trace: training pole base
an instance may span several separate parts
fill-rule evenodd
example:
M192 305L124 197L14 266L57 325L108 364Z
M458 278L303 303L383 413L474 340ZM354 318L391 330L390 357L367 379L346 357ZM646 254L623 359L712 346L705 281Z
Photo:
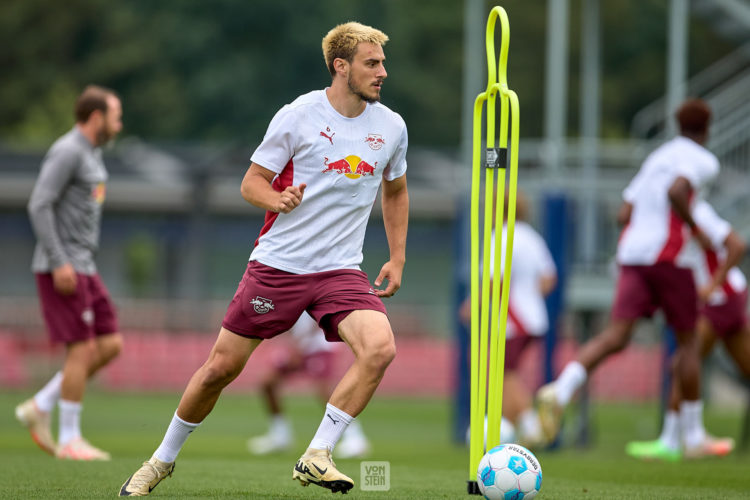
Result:
M483 494L480 491L477 481L472 480L468 480L470 481L467 481L467 492L472 495L479 495Z

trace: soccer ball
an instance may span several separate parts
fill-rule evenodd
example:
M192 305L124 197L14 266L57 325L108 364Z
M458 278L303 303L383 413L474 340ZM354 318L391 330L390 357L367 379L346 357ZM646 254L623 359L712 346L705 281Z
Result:
M477 480L480 491L488 500L526 500L534 498L539 492L542 482L542 471L538 459L526 448L517 444L506 444L497 446L488 451L480 461L477 473Z

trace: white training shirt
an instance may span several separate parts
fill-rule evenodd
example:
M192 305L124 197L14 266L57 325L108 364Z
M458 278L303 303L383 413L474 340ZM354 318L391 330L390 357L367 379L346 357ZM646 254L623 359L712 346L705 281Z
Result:
M696 285L699 289L709 285L715 272L726 258L726 250L724 244L731 231L731 225L716 213L712 206L704 200L698 199L693 207L691 213L698 227L710 240L714 248L710 250L704 249L695 239L691 239L688 243L685 250L686 261L689 262L694 274ZM747 286L746 278L739 268L733 266L727 274L727 278L723 286L715 290L708 299L708 304L713 306L725 304L729 295L743 292Z
M696 193L718 174L719 162L715 155L697 143L683 136L678 136L659 147L647 157L638 173L623 192L623 199L633 205L630 221L623 231L617 249L617 262L622 265L652 265L658 262L671 262L682 267L688 267L680 256L685 243L690 237L689 229L672 209L668 196L668 190L676 179L681 176L687 178Z
M265 223L250 258L277 269L297 274L311 273L342 269L358 269L362 259L362 250L367 222L382 179L390 181L406 174L407 131L403 118L380 103L368 104L363 112L355 118L344 117L331 106L324 89L301 96L281 109L272 120L262 142L252 156L251 161L276 173L273 185L279 192L291 185L307 184L301 204L288 214L267 212Z
M291 338L303 355L309 355L321 352L328 352L335 349L334 344L327 341L324 333L317 323L307 312L303 312L297 321L290 330Z
M518 220L515 224L513 243L513 255L511 265L511 286L509 294L509 308L506 337L511 338L517 334L522 333L535 336L545 335L549 326L545 298L540 289L540 281L543 277L556 276L557 272L554 261L544 240L528 223ZM504 259L504 252L507 235L507 224L503 227L501 259ZM493 235L491 255L494 255L494 233ZM491 263L491 274L495 264ZM518 332L519 325L523 332ZM504 265L501 274L504 270Z

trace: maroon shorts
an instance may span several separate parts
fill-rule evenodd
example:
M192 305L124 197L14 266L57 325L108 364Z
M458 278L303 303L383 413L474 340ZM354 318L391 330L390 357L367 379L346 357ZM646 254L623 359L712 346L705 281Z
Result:
M338 332L338 324L353 310L373 310L388 314L381 300L377 297L364 272L357 270L339 270L305 274L293 274L270 267L255 261L250 261L221 325L231 332L251 338L269 339L290 329L305 310L314 318L323 330L328 341L341 341Z
M70 295L62 295L55 290L51 273L36 273L37 288L42 310L51 342L70 343L88 340L96 336L114 333L118 331L118 327L115 309L108 292L98 274L92 275L77 274L77 284L75 292Z
M702 307L700 311L701 315L706 317L719 337L725 339L730 337L740 331L744 327L748 320L746 310L746 305L748 297L748 292L746 289L744 292L730 295L724 304L713 306L707 305Z
M616 288L616 293L611 314L612 318L618 320L632 320L644 317L651 317L659 308L663 311L667 323L677 331L694 331L697 318L697 296L692 271L689 269L677 267L670 263L658 263L650 266L621 266Z
M331 376L334 362L334 351L319 351L304 355L297 360L293 360L288 356L279 359L275 361L276 368L281 373L285 375L291 375L297 373L308 375L315 378L326 379Z
M505 359L504 366L506 371L516 371L518 370L522 354L528 347L540 341L543 337L537 336L533 336L526 334L518 334L510 338L506 339L505 352Z

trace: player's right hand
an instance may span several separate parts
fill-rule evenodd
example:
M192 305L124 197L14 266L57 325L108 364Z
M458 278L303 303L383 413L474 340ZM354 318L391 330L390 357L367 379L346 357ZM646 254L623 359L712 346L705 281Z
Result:
M53 285L56 291L62 295L71 295L75 292L77 283L77 276L74 268L69 262L56 268L52 271Z
M290 186L280 193L278 203L275 211L281 213L289 213L301 203L306 185L303 183L298 186Z

